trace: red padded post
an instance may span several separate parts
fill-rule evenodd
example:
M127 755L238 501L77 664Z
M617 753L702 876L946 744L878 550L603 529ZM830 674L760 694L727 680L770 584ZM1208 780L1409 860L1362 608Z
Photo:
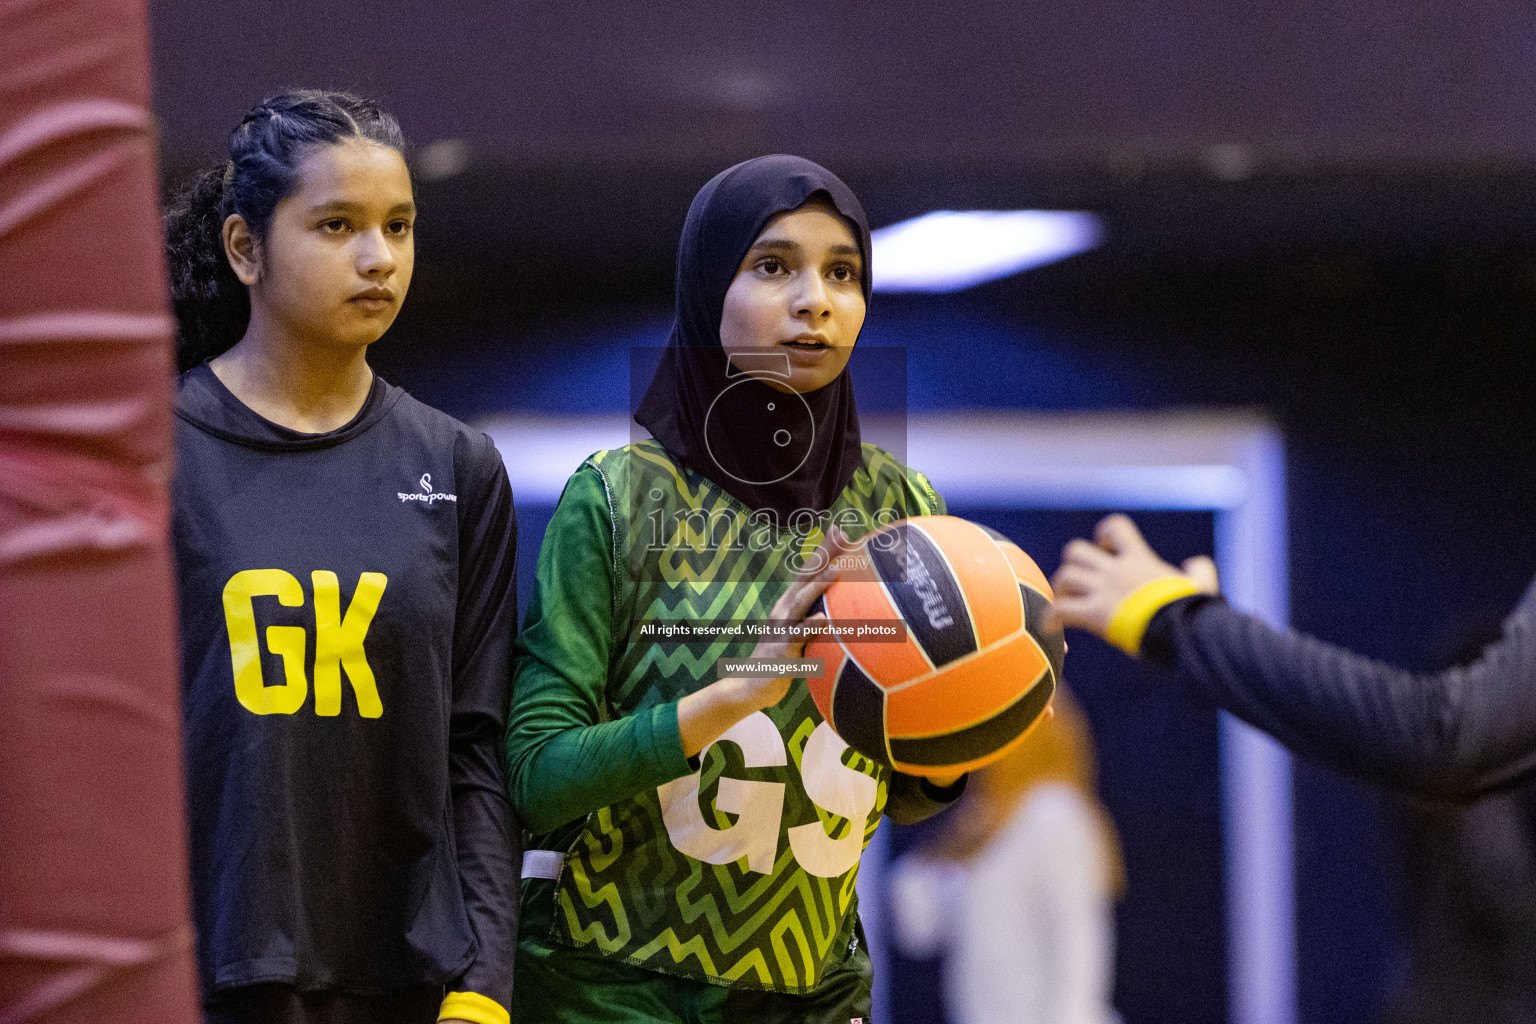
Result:
M149 108L148 37L144 0L0 0L0 1021L189 1024L198 1020L187 893L173 582L167 534L172 344L157 202L154 123Z

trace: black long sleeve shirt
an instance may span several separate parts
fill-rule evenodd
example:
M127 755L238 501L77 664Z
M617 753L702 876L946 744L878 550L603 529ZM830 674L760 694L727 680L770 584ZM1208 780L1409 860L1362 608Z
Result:
M1440 798L1467 798L1531 772L1536 766L1536 586L1534 582L1506 621L1501 636L1475 663L1430 674L1411 673L1294 632L1279 632L1213 598L1197 596L1173 602L1155 614L1141 643L1147 660L1171 670L1195 690L1293 750L1365 780Z
M500 750L509 703L511 646L515 635L515 514L506 471L490 439L377 379L361 412L330 434L304 435L266 421L236 399L204 364L181 377L176 400L178 469L172 498L181 608L186 761L200 981L209 990L276 980L304 989L378 993L431 982L510 1003L517 914L516 835Z

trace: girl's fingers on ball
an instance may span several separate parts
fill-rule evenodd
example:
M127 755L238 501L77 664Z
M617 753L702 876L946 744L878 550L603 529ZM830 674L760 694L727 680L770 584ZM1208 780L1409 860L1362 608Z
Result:
M849 552L853 545L844 532L835 526L829 526L823 539L817 547L818 565L818 574L837 564L838 556Z
M793 584L774 605L771 616L775 619L801 620L817 598L823 594L837 578L837 571L835 565L829 565L812 577Z
M835 575L847 564L844 560L854 556L861 548L860 543L850 540L846 534L834 527L829 535L829 539L835 538L835 542L828 550L828 563L824 571L830 570Z
M825 593L836 580L838 575L836 567L829 567L828 569L806 584L804 590L800 604L799 615L803 616L815 599Z
M804 619L801 624L803 628L801 632L785 644L786 656L804 657L805 649L821 630L829 621L825 615L819 612Z
M831 526L795 582L775 604L771 614L774 619L801 620L810 607L837 579L841 571L840 558L857 550L859 543L851 540L845 532L835 526Z
M840 569L839 562L840 555L847 552L846 536L834 527L828 531L823 540L809 556L805 558L803 566L796 574L796 578L790 592L796 587L814 583L825 579L829 581L835 578Z
M806 611L816 596L806 584L795 584L774 604L769 616L775 620L798 621L804 617Z

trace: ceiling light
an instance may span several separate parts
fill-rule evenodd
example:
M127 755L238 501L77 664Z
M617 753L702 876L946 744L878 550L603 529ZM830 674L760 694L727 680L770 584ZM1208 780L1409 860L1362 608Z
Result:
M936 211L874 231L872 235L874 273L873 288L877 291L952 292L1050 263L1093 249L1105 236L1100 218L1085 212L1023 210L1019 211Z

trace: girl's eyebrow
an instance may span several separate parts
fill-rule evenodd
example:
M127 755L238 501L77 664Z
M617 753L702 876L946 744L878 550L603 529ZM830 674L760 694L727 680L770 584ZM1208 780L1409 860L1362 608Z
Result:
M331 213L343 213L354 214L366 212L366 204L345 200L335 200L318 204L310 208L310 215L315 216ZM414 202L407 201L398 203L389 210L387 215L391 216L399 214L414 214L416 210Z
M754 243L749 252L768 252L777 251L798 253L801 249L800 244L792 240L775 238L763 238ZM862 251L856 246L840 243L829 247L828 252L835 256L862 258Z
M790 239L770 238L761 238L753 244L750 251L777 251L798 252L801 247L798 243Z

